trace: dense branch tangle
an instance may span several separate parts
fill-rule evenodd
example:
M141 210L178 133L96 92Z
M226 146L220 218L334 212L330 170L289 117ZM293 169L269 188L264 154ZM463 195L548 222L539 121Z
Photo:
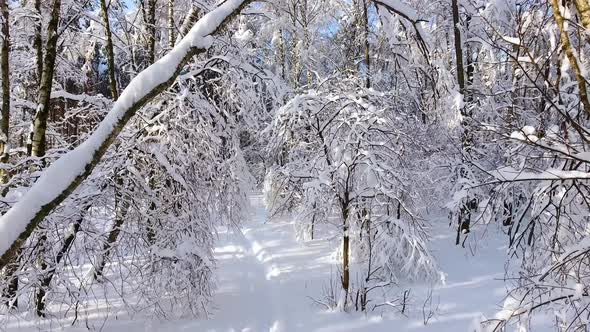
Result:
M218 31L247 5L252 0L228 0L198 21L189 34L169 53L137 76L122 93L112 110L89 139L50 166L21 200L0 218L0 233L7 235L1 245L0 269L4 267L14 259L18 249L47 215L70 195L91 173L126 124L140 108L169 87L174 81L185 65L194 55L204 52L210 43L211 35ZM48 192L49 187L54 189Z

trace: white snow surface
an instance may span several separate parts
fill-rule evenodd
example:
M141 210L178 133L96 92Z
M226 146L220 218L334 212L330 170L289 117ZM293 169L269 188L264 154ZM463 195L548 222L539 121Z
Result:
M130 316L125 312L117 309L116 301L97 302L80 314L79 323L71 327L71 319L62 323L37 321L18 315L11 318L5 328L9 331L33 331L53 329L69 331L83 331L92 330L133 332L139 331L280 332L292 331L311 332L364 331L373 332L414 331L451 332L480 330L476 324L485 317L492 318L505 308L506 291L502 274L506 253L506 240L496 226L480 226L472 231L473 240L471 249L454 245L455 228L449 227L447 218L433 219L430 244L444 274L444 283L433 288L428 285L407 285L399 290L411 289L406 317L394 309L384 313L377 310L364 314L354 312L346 313L326 309L313 300L324 301L326 290L331 281L338 286L338 265L334 254L339 242L332 226L324 225L319 228L316 239L303 242L297 241L292 220L285 219L268 221L262 195L253 195L251 218L243 223L241 230L220 230L215 250L217 285L213 300L215 304L209 319L159 320L153 317ZM431 302L425 301L430 290L432 294ZM433 316L424 322L431 311ZM478 237L477 233L486 235Z
M132 106L160 84L171 78L182 60L190 49L194 47L205 49L210 46L212 39L211 34L216 30L226 17L233 13L245 0L227 0L221 5L200 19L186 36L164 57L140 73L133 79L96 130L85 142L53 163L42 175L26 194L8 211L0 219L0 254L4 254L18 237L25 229L34 216L46 205L55 199L72 184L76 177L82 174L91 162L95 153L111 134L118 122Z

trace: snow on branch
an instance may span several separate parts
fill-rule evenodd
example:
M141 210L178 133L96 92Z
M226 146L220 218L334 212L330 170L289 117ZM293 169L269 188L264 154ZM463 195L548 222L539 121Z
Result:
M504 168L489 172L494 178L501 182L530 181L540 181L563 180L583 180L590 179L590 173L582 171L570 170L548 169L537 173L518 170L511 167L506 167Z
M427 42L426 35L420 24L422 22L426 22L428 20L420 19L416 11L412 8L398 0L372 0L376 5L385 8L389 12L398 15L412 23L416 32L417 39L419 46L423 53L426 58L428 58L428 46Z
M86 102L100 107L109 104L111 100L100 95L98 96L92 96L85 94L73 94L68 92L64 90L57 91L52 91L50 99L56 99L61 98L81 102Z
M253 0L228 0L198 21L186 36L164 57L140 73L133 79L96 130L85 142L53 163L22 198L0 218L0 269L10 262L17 250L44 218L73 192L90 174L127 123L139 109L171 85L192 56L205 51L212 43L212 35L220 29L235 15Z

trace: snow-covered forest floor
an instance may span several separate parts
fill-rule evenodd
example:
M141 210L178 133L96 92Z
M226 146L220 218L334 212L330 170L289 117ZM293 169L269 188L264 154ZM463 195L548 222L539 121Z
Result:
M338 289L338 262L335 256L339 238L331 235L334 231L327 226L320 229L315 240L297 241L293 222L285 219L268 221L262 195L252 195L251 218L243 223L241 231L220 231L215 249L217 286L214 296L214 308L208 319L166 320L140 316L131 317L123 312L116 312L116 304L111 303L110 309L96 312L97 307L93 307L88 318L82 312L75 327L70 326L71 320L63 323L66 330L141 331L288 331L393 331L468 331L473 331L483 315L489 318L501 310L506 292L504 281L505 242L496 226L475 229L472 236L480 235L480 240L471 241L471 249L453 245L455 227L449 227L446 217L432 221L430 245L444 274L443 281L440 285L413 285L399 286L399 294L410 287L406 310L402 316L398 299L391 299L395 307L381 307L366 314L346 314L328 310L320 304L326 300L332 282ZM49 326L35 319L30 322L25 316L14 316L6 326L8 331L30 331L59 328L54 320Z
M0 331L74 330L87 331L366 331L573 332L590 331L590 34L590 1L351 0L0 0ZM263 189L264 194L251 194L253 188Z

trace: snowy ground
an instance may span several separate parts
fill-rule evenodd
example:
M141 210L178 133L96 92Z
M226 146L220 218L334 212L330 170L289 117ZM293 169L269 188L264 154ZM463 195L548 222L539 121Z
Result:
M500 309L506 292L502 279L505 250L499 237L491 234L477 244L475 257L471 250L454 246L454 235L445 219L433 225L432 234L436 234L430 244L446 277L445 284L433 288L431 304L424 306L424 296L428 289L421 287L413 289L410 298L410 313L407 318L399 314L384 316L380 314L346 314L328 311L313 300L321 301L331 281L335 282L338 278L333 254L336 241L321 238L303 243L296 241L293 225L287 221L277 221L267 222L261 196L252 196L253 209L251 219L244 223L242 232L221 232L215 252L218 263L217 280L218 288L215 295L215 307L209 320L156 321L136 318L132 320L113 316L108 320L98 319L96 323L90 322L89 328L107 331L224 331L262 332L309 331L327 332L346 331L435 331L440 332L473 331L475 322L480 320L483 314L490 318ZM32 324L12 320L6 327L9 331L46 329L47 325ZM431 310L435 313L424 326L423 306L426 316ZM65 330L87 330L86 323Z

